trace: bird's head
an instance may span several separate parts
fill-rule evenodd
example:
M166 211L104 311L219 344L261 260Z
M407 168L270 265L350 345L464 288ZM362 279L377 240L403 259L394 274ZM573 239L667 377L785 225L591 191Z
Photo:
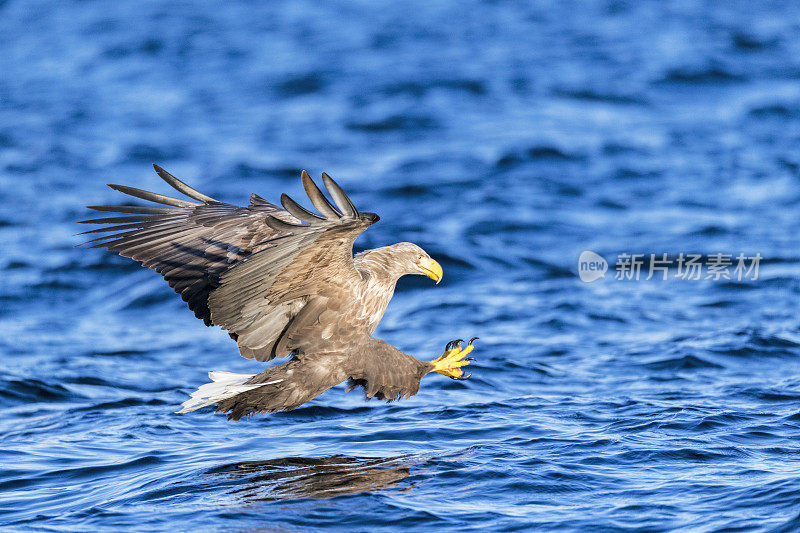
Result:
M425 275L431 278L438 284L441 280L443 276L443 271L441 265L436 261L430 257L428 253L418 246L412 243L403 242L389 246L391 258L395 268L400 276L405 275Z

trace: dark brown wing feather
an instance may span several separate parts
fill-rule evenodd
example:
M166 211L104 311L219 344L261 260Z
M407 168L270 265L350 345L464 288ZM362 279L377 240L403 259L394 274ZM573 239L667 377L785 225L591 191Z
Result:
M132 196L172 207L138 206L89 206L98 211L134 214L139 216L101 218L83 221L92 224L104 224L104 226L84 233L108 233L89 242L95 247L102 247L138 261L162 274L169 284L207 326L212 324L211 313L207 305L208 295L217 286L219 275L258 249L259 244L277 236L277 232L263 222L266 215L284 212L279 207L264 201L241 207L217 201L193 189L154 164L158 174L174 188L195 201L182 200L130 187L110 184L111 188Z
M125 194L170 207L140 206L91 206L94 210L129 214L134 216L93 219L83 222L106 225L86 233L110 232L91 242L94 247L104 247L123 256L132 258L162 274L171 286L207 325L219 325L228 330L238 343L243 356L265 361L275 356L274 346L310 297L322 288L312 282L301 283L286 291L294 279L334 279L338 276L348 276L355 272L352 262L352 240L378 217L370 214L343 216L330 205L308 175L303 171L303 183L307 190L311 187L312 203L323 205L326 214L335 214L336 218L315 216L290 200L284 202L286 211L254 194L246 208L220 202L193 189L154 164L159 176L175 189L189 197L192 201L179 199L126 186L110 185ZM347 197L333 181L332 195L338 203ZM350 256L349 266L345 260L347 246ZM297 225L303 221L311 221L309 225Z

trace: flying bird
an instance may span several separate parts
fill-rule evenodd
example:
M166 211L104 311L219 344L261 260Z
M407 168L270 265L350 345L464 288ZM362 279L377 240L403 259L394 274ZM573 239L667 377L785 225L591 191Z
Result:
M366 397L391 401L417 394L422 376L434 372L459 380L468 379L461 369L475 359L468 357L475 339L450 341L441 356L430 361L418 360L372 335L392 298L397 280L404 275L421 274L439 282L443 274L441 266L416 244L404 242L353 254L353 244L358 235L380 219L375 213L359 212L339 185L324 172L321 180L333 200L332 204L305 170L301 175L302 184L316 214L282 193L279 207L252 193L247 208L221 202L201 193L154 164L155 172L168 184L189 199L180 199L123 185L109 184L112 189L160 206L122 205L88 206L93 210L126 214L82 222L101 226L85 233L107 233L88 242L137 261L160 274L207 326L221 326L236 341L241 356L261 362L288 356L287 362L254 375L209 371L212 382L199 387L178 412L188 412L213 404L233 421L255 413L267 413L296 408L346 380L348 391L362 386Z

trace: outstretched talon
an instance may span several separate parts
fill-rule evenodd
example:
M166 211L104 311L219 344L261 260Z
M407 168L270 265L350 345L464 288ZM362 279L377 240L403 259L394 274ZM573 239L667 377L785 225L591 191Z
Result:
M462 348L461 344L464 342L464 339L453 340L447 344L443 355L429 362L433 365L431 372L436 372L449 377L455 380L465 380L469 378L471 374L464 376L461 367L465 366L476 359L470 357L466 357L474 348L473 342L478 338L474 337L468 341L467 345Z

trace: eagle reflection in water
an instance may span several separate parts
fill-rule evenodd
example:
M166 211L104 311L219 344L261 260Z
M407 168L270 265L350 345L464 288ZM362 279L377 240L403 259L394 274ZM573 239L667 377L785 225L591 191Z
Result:
M248 502L304 499L320 499L385 489L394 487L410 475L413 457L408 455L388 458L366 458L335 455L317 458L291 457L260 461L252 461L229 464L213 470L208 474L225 475L236 482L237 487L230 493Z

